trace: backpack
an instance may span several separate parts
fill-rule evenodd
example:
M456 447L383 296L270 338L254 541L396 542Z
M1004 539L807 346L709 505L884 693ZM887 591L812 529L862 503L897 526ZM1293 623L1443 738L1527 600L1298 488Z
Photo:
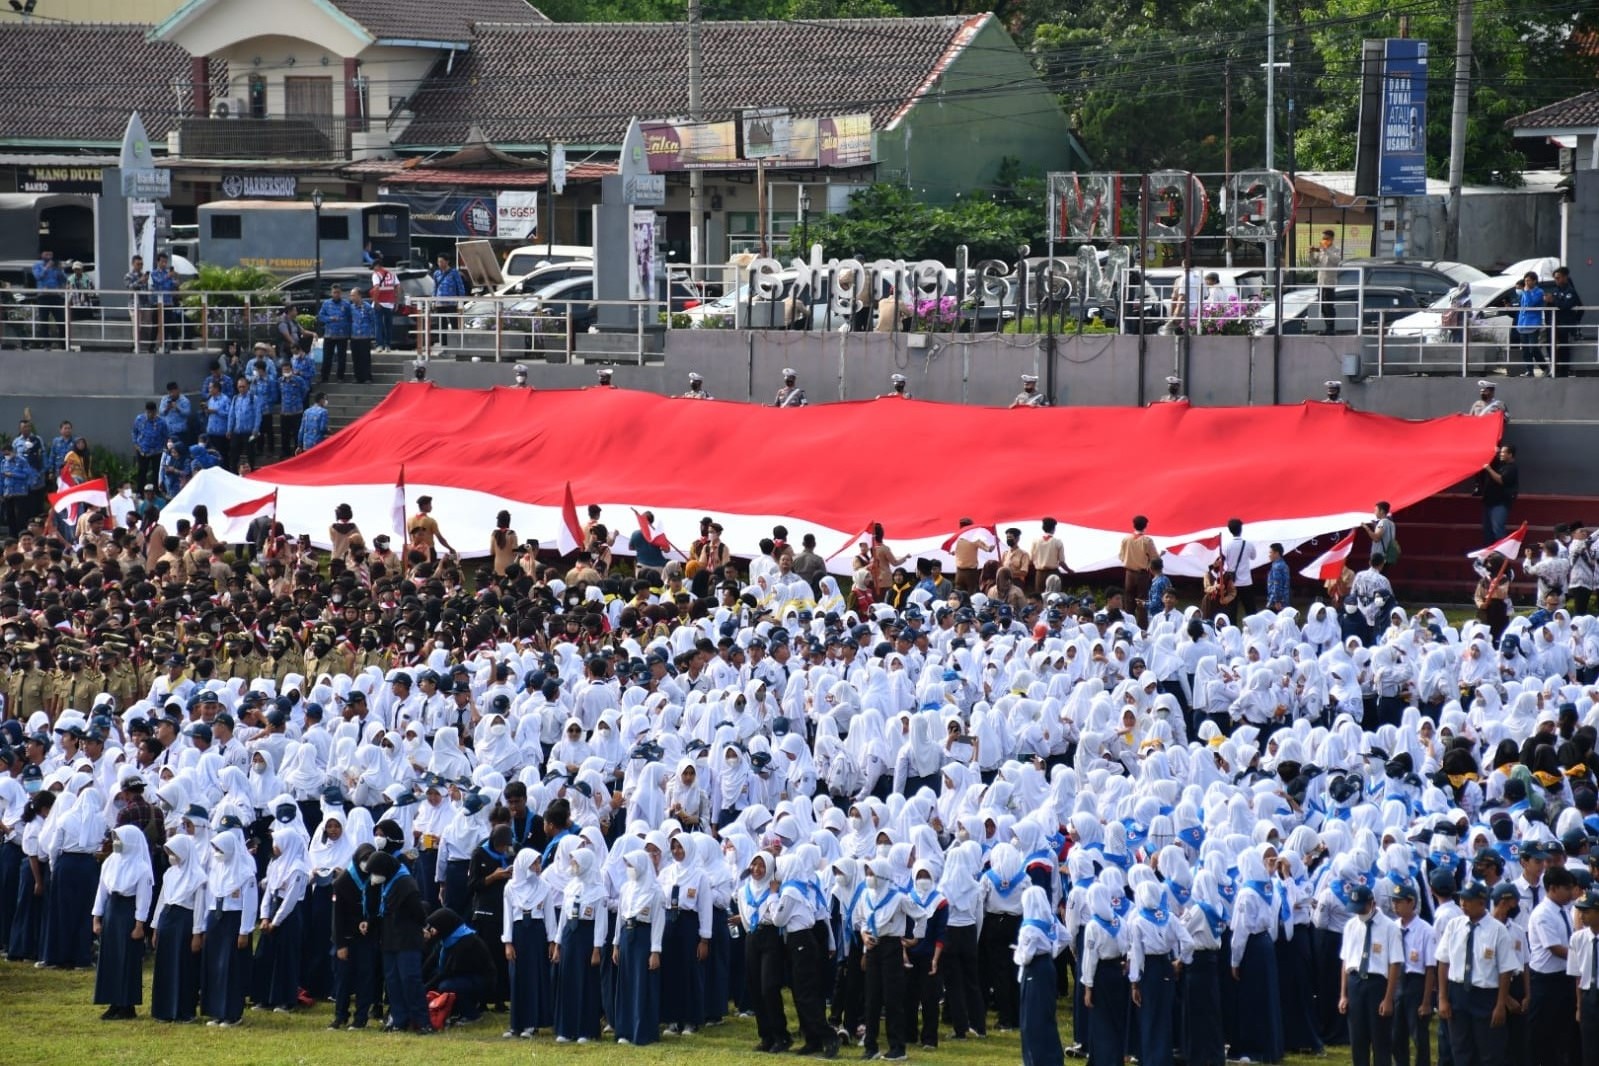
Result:
M1401 553L1401 549L1396 535L1390 539L1385 547L1384 552L1385 565L1391 566L1399 560Z

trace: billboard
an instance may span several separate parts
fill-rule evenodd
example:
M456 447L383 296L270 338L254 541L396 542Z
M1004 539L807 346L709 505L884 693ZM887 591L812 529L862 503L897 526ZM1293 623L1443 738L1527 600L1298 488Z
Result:
M462 195L443 192L423 191L396 192L380 190L381 201L404 204L410 210L411 234L419 236L484 238L496 237L497 205L496 195Z
M739 126L734 121L703 123L650 121L641 124L649 170L654 173L699 169L722 169L743 166L738 154Z
M1386 39L1384 43L1379 150L1378 194L1382 196L1421 196L1426 194L1426 109L1428 53L1428 42L1409 39Z
M780 167L853 167L869 165L874 161L874 140L870 115L865 113L817 118L794 117L782 109L754 109L743 112L738 122L713 122L647 121L640 124L651 173L703 169L748 169L757 161Z

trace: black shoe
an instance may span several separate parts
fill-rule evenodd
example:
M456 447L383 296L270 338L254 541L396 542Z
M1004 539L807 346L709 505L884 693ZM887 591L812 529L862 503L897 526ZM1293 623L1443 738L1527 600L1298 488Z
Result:
M871 1047L864 1047L860 1057L862 1061L871 1061L880 1058L881 1054L877 1048Z
M762 1041L751 1050L756 1053L767 1054L772 1052L773 1046L770 1041Z
M788 1052L793 1046L792 1039L784 1038L770 1044L769 1052L773 1054L780 1054Z
M346 1023L336 1019L329 1023L326 1027L329 1031L340 1030L346 1028L347 1023Z
M888 1053L882 1056L884 1061L905 1061L908 1057L904 1048L894 1049L891 1048Z
M105 1021L120 1020L120 1012L119 1008L113 1007L109 1007L100 1015L100 1020Z
M830 1060L837 1059L840 1049L840 1039L835 1035L828 1040L822 1053L822 1058Z
M822 1045L818 1045L808 1042L803 1046L794 1050L793 1054L800 1056L808 1056L820 1053L823 1049Z

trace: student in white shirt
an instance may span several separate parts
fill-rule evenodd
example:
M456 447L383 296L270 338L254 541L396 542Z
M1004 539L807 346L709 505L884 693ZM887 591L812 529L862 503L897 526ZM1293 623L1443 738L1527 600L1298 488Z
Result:
M1577 1012L1581 1037L1582 1062L1585 1066L1599 1059L1599 892L1591 890L1578 897L1574 905L1580 928L1573 934L1567 959L1567 973L1576 980L1578 1004Z
M1536 1066L1576 1060L1580 1052L1575 1013L1576 996L1574 980L1567 974L1567 959L1573 931L1568 905L1577 895L1576 880L1565 866L1550 865L1543 873L1543 900L1532 910L1528 920L1529 976L1529 1008L1526 1020L1529 1031L1538 1035L1531 1043L1529 1059Z
M1455 898L1463 913L1450 921L1438 939L1439 1016L1449 1024L1454 1066L1504 1066L1507 1060L1511 978L1520 971L1511 934L1502 923L1487 913L1487 889L1481 883L1472 883L1462 887Z
M1396 889L1391 898L1400 932L1403 957L1403 971L1393 1013L1393 1055L1396 1066L1410 1066L1412 1048L1417 1066L1426 1066L1430 1061L1431 1014L1436 988L1436 941L1432 925L1417 916L1417 893L1415 887L1407 884Z
M1372 890L1363 884L1349 890L1350 908L1354 916L1344 927L1340 954L1341 974L1339 1010L1348 1017L1353 1066L1369 1066L1374 1053L1378 1066L1390 1063L1392 1027L1391 1020L1403 965L1400 928L1377 908Z

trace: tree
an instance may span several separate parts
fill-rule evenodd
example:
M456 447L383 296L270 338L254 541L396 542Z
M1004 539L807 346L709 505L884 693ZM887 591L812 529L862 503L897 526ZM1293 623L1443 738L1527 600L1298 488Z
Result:
M1593 86L1599 57L1585 56L1572 43L1574 32L1595 27L1594 15L1577 13L1560 19L1553 8L1533 0L1497 0L1474 7L1471 103L1467 126L1465 176L1467 183L1516 185L1525 161L1504 123L1510 118ZM1307 121L1297 137L1298 163L1308 169L1353 170L1358 126L1360 39L1398 36L1398 21L1379 0L1326 0L1324 29L1309 34L1314 47L1311 76L1324 91L1307 111ZM1409 35L1429 43L1429 69L1427 139L1429 176L1447 177L1455 62L1455 4L1449 0L1434 0L1421 6L1409 6Z
M963 196L947 207L935 207L917 201L909 188L881 182L854 194L846 212L817 219L806 226L805 243L822 245L830 257L853 257L868 261L881 258L912 261L929 259L953 265L958 246L966 245L970 262L992 258L1013 261L1020 245L1029 244L1041 255L1044 236L1044 218L1040 184ZM797 240L782 252L785 259L806 254Z

